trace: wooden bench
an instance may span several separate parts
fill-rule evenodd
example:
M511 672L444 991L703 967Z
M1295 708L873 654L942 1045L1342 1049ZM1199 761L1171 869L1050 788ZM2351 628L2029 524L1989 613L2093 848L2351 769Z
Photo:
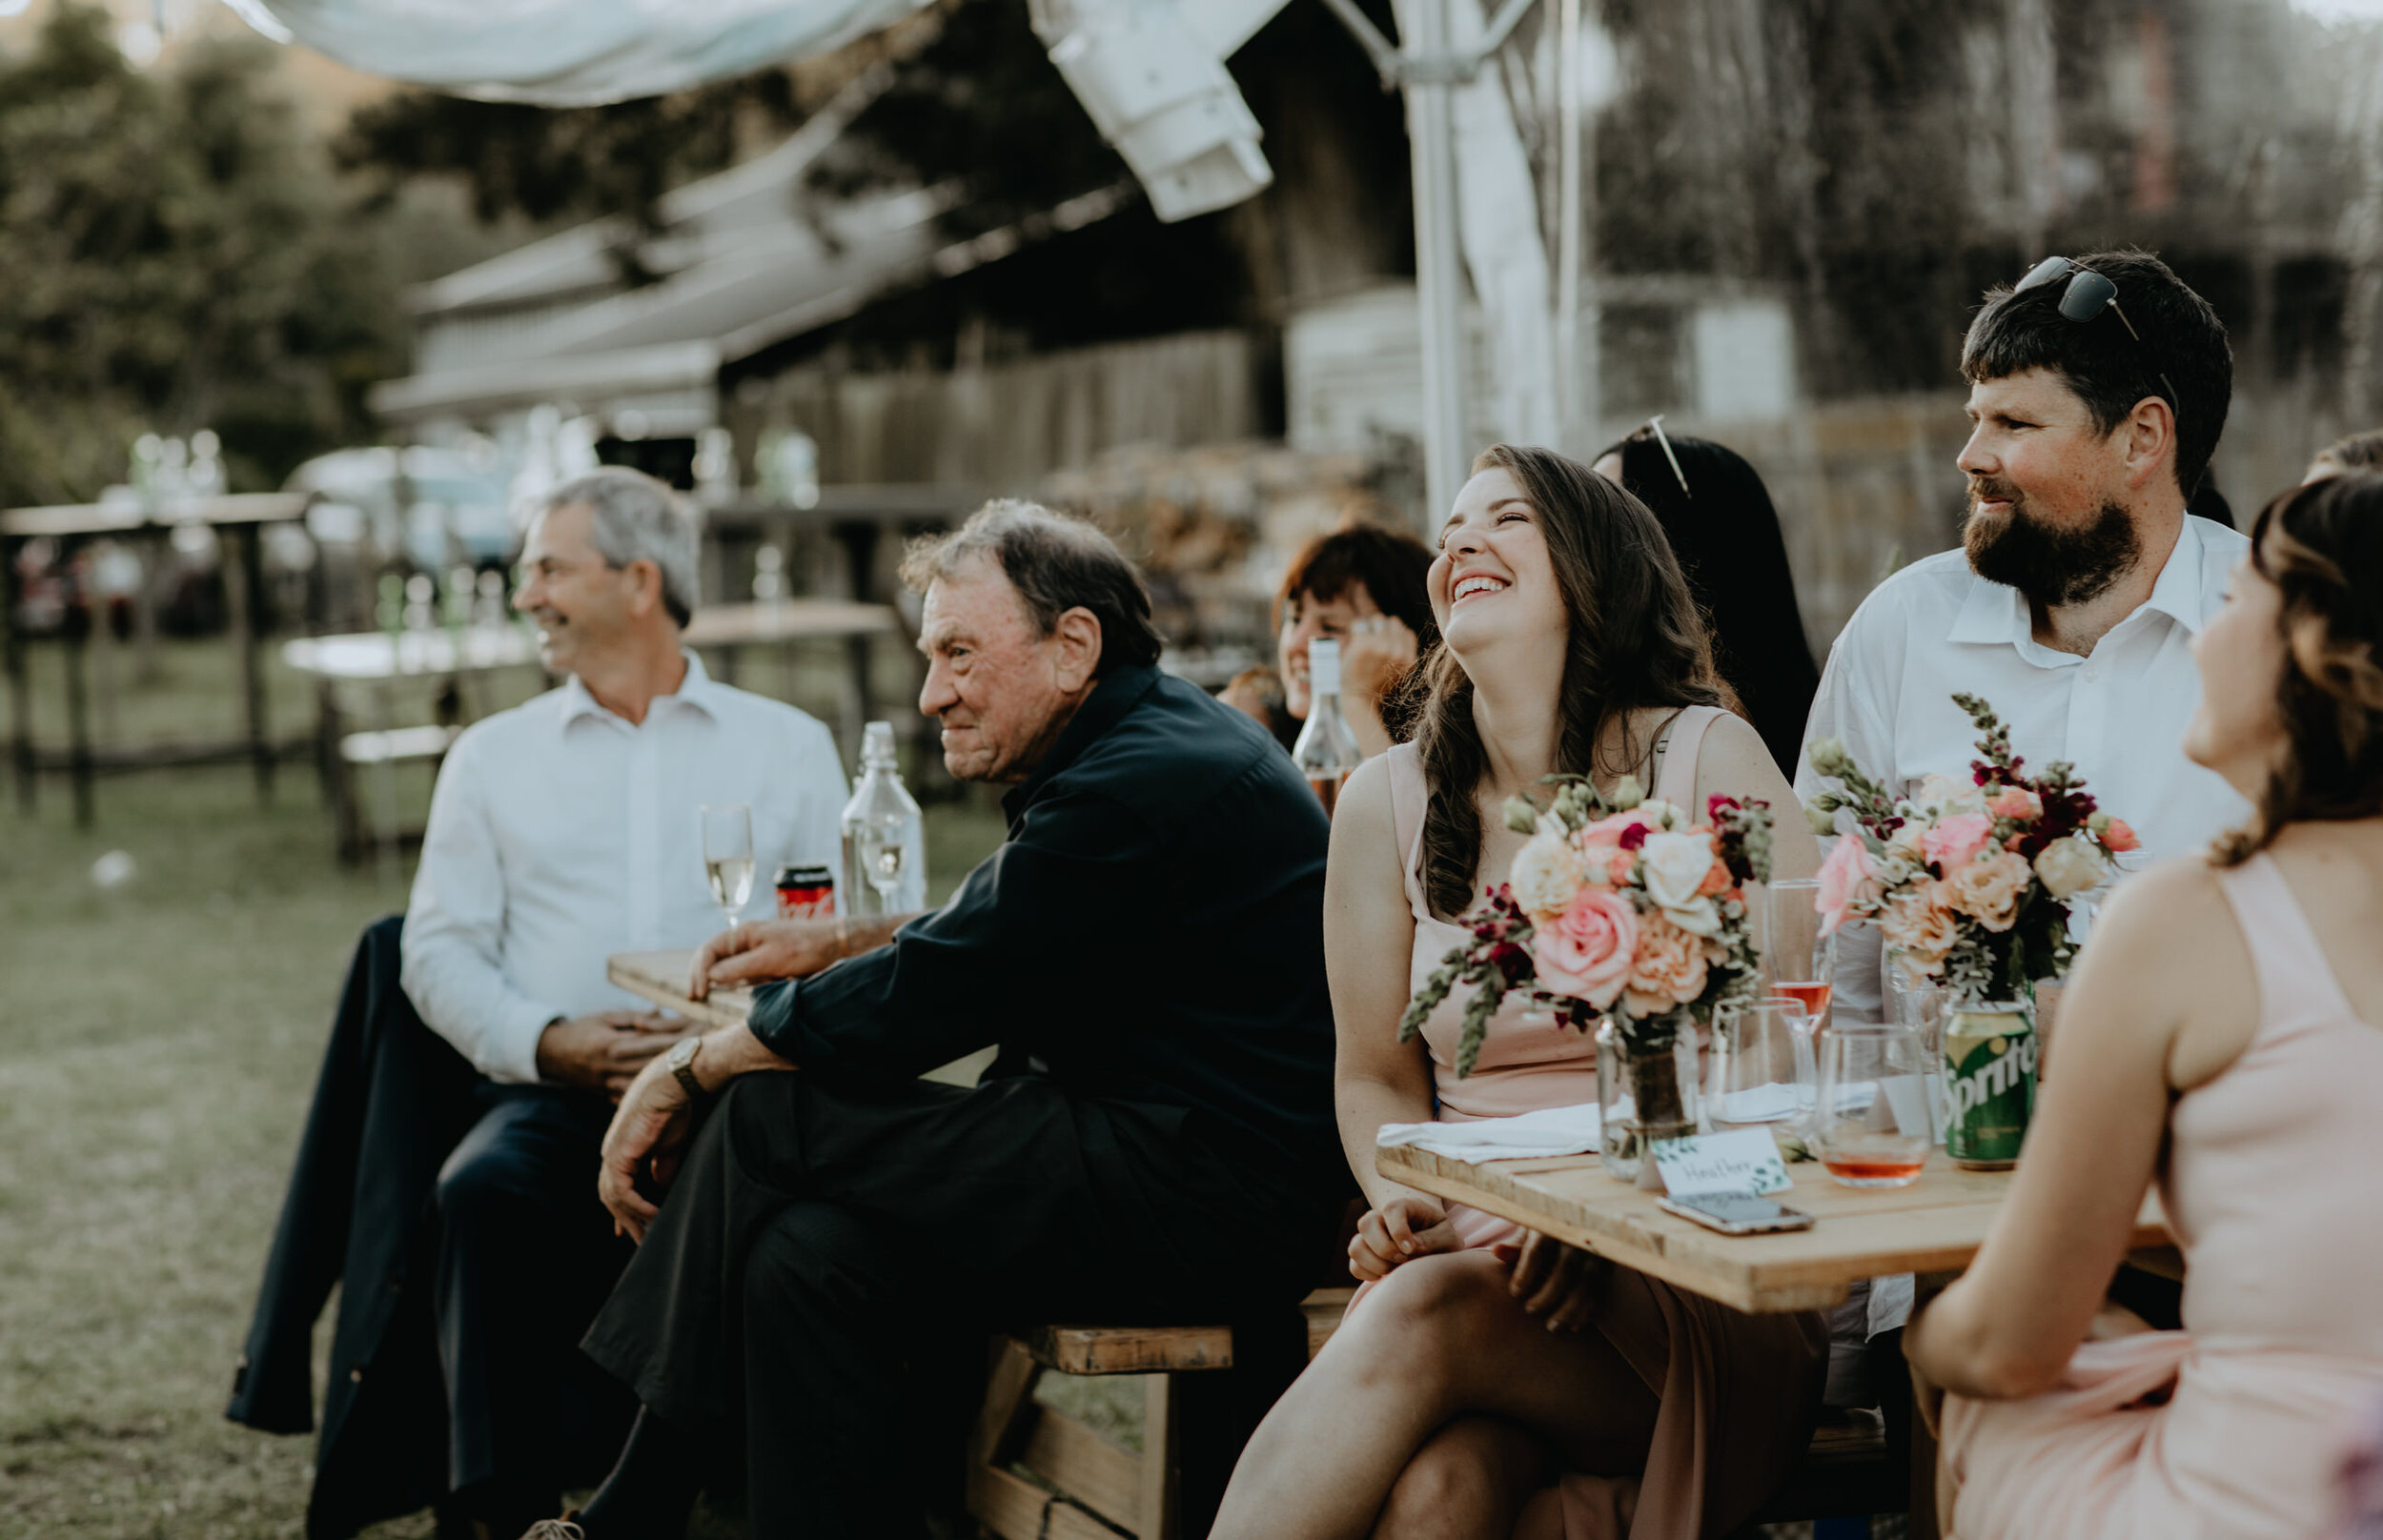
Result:
M1232 1330L1224 1327L1112 1327L1063 1325L1040 1327L998 1340L988 1392L968 1450L967 1510L985 1530L1007 1540L1116 1540L1120 1531L1138 1540L1185 1540L1176 1530L1177 1375L1231 1368L1233 1362ZM1894 1457L1884 1420L1873 1412L1835 1415L1817 1429L1802 1465L1755 1517L1758 1524L1902 1511L1908 1476L1904 1462ZM1073 1416L1034 1400L1035 1386L1048 1370L1074 1376L1147 1375L1143 1452L1129 1450ZM1339 1325L1354 1289L1326 1287L1303 1300L1311 1359Z

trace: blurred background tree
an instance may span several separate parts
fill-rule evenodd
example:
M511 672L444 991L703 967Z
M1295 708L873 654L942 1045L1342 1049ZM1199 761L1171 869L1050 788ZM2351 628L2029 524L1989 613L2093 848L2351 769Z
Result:
M372 436L362 393L405 366L404 324L382 234L274 83L275 54L260 41L233 37L201 39L158 74L134 71L117 51L104 12L78 5L57 8L27 51L0 57L0 505L88 499L125 476L128 447L141 432L217 431L234 490L270 488L309 454Z

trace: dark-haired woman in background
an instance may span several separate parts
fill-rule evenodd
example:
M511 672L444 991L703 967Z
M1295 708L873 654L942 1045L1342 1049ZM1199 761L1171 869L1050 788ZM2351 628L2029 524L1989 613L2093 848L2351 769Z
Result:
M2205 859L2175 858L2128 880L2104 907L2062 1003L2062 1073L2047 1081L2020 1166L1985 1246L1963 1277L1912 1322L1904 1345L1915 1369L1945 1389L1939 1514L1965 1540L2090 1540L2118 1535L2229 1540L2315 1540L2337 1522L2336 1462L2383 1389L2383 1228L2373 1223L2373 1185L2383 1155L2383 476L2346 474L2292 489L2261 513L2225 605L2193 640L2202 696L2182 748L2254 802L2256 817ZM2153 1182L2188 1260L2182 1330L2126 1333L2102 1302Z
M1353 522L1310 541L1292 561L1277 595L1278 659L1273 692L1259 670L1250 670L1228 686L1221 698L1266 724L1290 747L1310 711L1308 645L1319 637L1337 639L1342 648L1342 708L1362 751L1371 759L1406 736L1407 717L1396 695L1417 659L1438 637L1424 581L1433 554L1412 535L1370 523Z
M1502 881L1523 841L1501 814L1509 796L1539 793L1550 771L1588 774L1608 793L1625 774L1685 807L1718 795L1766 800L1775 811L1774 870L1787 878L1817 870L1817 846L1762 740L1721 706L1704 631L1659 523L1641 503L1582 464L1545 450L1497 446L1481 455L1443 528L1428 588L1443 638L1424 666L1415 738L1359 767L1339 799L1328 868L1323 936L1336 1027L1335 1106L1352 1168L1372 1204L1350 1248L1352 1273L1369 1283L1339 1330L1260 1427L1236 1469L1212 1532L1219 1540L1472 1535L1547 1540L1698 1540L1742 1523L1800 1455L1811 1431L1825 1366L1825 1331L1819 1314L1747 1316L1383 1178L1375 1160L1383 1124L1503 1117L1595 1098L1594 1042L1510 999L1491 1017L1473 1075L1455 1070L1466 1002L1452 997L1403 1044L1398 1028L1412 993L1464 931L1455 922L1487 882Z
M1723 446L1698 437L1665 434L1658 420L1651 421L1598 457L1594 468L1636 496L1655 514L1670 541L1694 599L1712 629L1716 666L1782 770L1793 774L1819 678L1804 632L1777 513L1762 478L1746 460Z

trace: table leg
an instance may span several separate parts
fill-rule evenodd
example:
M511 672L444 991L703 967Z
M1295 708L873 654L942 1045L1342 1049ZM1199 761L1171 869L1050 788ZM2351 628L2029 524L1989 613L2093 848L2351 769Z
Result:
M70 744L70 766L77 827L90 828L95 821L93 750L91 739L87 676L89 633L92 621L88 594L73 566L74 546L71 543L64 548L61 564L67 600L62 630L65 642L66 692Z
M275 764L267 732L266 687L260 651L267 601L261 563L261 525L246 524L232 530L238 559L225 568L228 579L236 574L230 604L239 656L245 705L247 735L260 802L271 803Z
M20 629L21 579L18 563L25 544L21 539L0 540L0 646L5 648L4 663L10 706L10 757L21 814L29 817L35 811L36 784L26 639Z

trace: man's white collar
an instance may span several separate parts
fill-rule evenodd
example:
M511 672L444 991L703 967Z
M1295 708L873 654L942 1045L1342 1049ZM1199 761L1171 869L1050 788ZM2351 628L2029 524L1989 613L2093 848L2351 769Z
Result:
M2166 614L2190 633L2198 634L2214 606L2213 586L2206 580L2205 564L2210 558L2207 537L2220 526L2187 515L2177 539L2143 609ZM2027 600L2017 589L1971 574L1967 593L1946 637L1952 642L2018 645L2032 640L2032 618Z

